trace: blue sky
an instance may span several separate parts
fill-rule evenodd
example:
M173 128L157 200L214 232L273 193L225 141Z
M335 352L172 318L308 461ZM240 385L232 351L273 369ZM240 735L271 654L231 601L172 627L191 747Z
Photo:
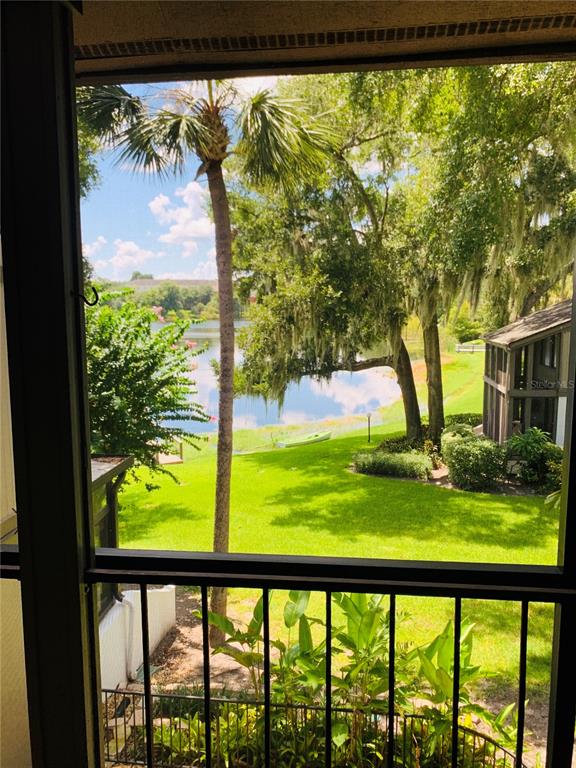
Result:
M216 279L213 226L207 213L207 185L204 177L195 182L197 163L192 159L182 176L160 179L155 175L136 173L124 165L119 165L108 150L97 157L102 181L82 202L81 211L83 249L98 276L114 280L128 280L134 270L151 274L158 278L175 279ZM263 88L273 88L277 78L254 77L235 82L242 93L253 93ZM202 87L197 84L190 87L199 91Z

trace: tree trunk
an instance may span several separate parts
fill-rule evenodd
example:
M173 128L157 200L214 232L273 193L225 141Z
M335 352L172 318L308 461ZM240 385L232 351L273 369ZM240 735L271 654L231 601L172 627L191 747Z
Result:
M427 372L426 376L428 396L429 437L437 446L440 442L440 438L444 425L443 389L439 335L438 330L438 319L436 313L429 323L423 326L424 353Z
M408 439L419 440L422 438L422 427L417 395L410 358L403 340L401 339L398 353L396 356L396 363L395 368L399 385L401 390L405 413L406 427L406 432Z
M229 552L230 489L233 439L233 390L234 368L234 314L231 247L232 241L228 200L220 162L211 161L207 174L215 226L216 256L218 283L220 339L218 435L214 529L213 548L215 552ZM225 616L227 607L227 591L225 587L214 587L211 592L211 611ZM212 647L222 644L224 640L222 631L212 626L210 630L210 642Z

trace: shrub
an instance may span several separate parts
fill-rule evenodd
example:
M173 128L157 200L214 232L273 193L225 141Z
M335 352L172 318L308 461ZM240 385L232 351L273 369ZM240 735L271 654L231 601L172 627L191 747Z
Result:
M445 417L445 425L446 429L456 424L466 424L472 427L482 424L483 418L482 413L461 413L459 414L450 414Z
M448 463L451 450L456 445L464 441L474 440L478 440L471 427L466 424L453 424L452 426L444 430L441 437L441 452L444 463Z
M422 441L412 439L408 439L406 435L386 438L378 445L377 450L389 453L406 453L415 449L417 450L422 448Z
M480 490L492 488L503 475L505 462L505 451L493 441L482 438L476 438L469 440L461 437L458 441L451 445L445 460L449 470L449 478L455 486L467 490Z
M451 329L452 333L456 338L459 343L464 343L478 339L483 334L484 330L480 322L464 317L459 317L453 324Z
M433 440L425 439L423 446L423 453L428 456L431 460L433 470L434 469L438 469L441 465L441 459L440 454L438 450L438 446L434 444Z
M354 459L354 467L356 471L366 474L405 478L426 479L430 477L432 466L431 459L424 454L414 451L407 453L393 453L381 451L357 454Z
M519 477L525 484L539 487L549 492L556 490L560 487L562 467L563 450L551 441L549 434L538 428L534 427L521 434L510 437L506 444L507 458L512 461L521 461L519 469Z

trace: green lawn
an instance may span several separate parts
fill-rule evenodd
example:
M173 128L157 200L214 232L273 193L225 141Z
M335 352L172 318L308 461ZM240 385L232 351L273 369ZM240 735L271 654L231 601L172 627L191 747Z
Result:
M556 556L557 514L545 507L541 497L529 496L514 497L451 490L415 481L357 475L347 469L354 452L368 447L365 428L336 435L328 442L290 449L271 449L271 435L279 429L263 429L236 433L236 447L247 452L234 456L231 509L231 551L403 559L448 560L553 564ZM215 467L215 445L211 441L199 452L188 447L184 464L173 467L180 485L165 477L160 480L161 488L149 494L142 483L130 486L121 496L120 537L123 546L141 548L211 550ZM447 411L480 411L478 384L480 356L458 357L445 367ZM400 402L385 409L385 424L373 430L372 445L384 436L402 430Z
M273 449L273 444L285 427L236 432L236 449L244 452L234 456L231 510L231 551L375 558L470 561L498 563L555 564L557 541L557 515L544 506L542 497L529 496L513 497L445 489L414 481L362 476L347 470L354 452L368 447L365 429L338 433L330 441L293 449ZM180 485L167 478L160 479L161 489L148 493L142 483L129 486L121 495L120 536L122 547L210 551L211 547L215 465L215 443L209 440L199 452L187 447L184 464L173 467ZM517 656L518 609L505 604L466 600L464 611L478 622L477 659L512 678ZM447 412L481 411L483 355L461 355L444 366ZM413 618L400 626L400 636L424 639L440 629L452 610L450 601L403 597L399 603ZM534 605L530 657L530 679L536 683L546 680L549 648L550 609ZM374 429L372 445L385 435L402 431L402 407L400 401L383 410L384 424ZM244 606L249 594L240 590L236 597ZM425 400L420 381L421 403Z

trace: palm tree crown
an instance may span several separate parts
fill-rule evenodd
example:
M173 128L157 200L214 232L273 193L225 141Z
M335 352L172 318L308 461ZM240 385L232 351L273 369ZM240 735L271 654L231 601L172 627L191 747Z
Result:
M195 156L200 163L195 177L206 174L210 193L215 230L220 330L219 412L214 530L214 551L229 552L230 485L233 441L234 319L232 268L232 237L228 199L222 169L223 163L232 152L239 158L241 174L258 186L272 185L288 193L304 180L321 171L327 154L332 149L332 137L321 125L308 122L299 104L275 96L267 89L247 98L238 109L239 94L231 83L208 81L205 95L198 97L185 88L167 93L168 106L156 107L128 93L121 85L82 89L79 105L84 120L118 151L120 161L130 161L134 168L163 174L183 172L188 156ZM226 613L226 588L217 588L212 591L211 610L222 615ZM211 641L214 646L223 642L222 631L212 626ZM232 136L238 137L232 149Z

